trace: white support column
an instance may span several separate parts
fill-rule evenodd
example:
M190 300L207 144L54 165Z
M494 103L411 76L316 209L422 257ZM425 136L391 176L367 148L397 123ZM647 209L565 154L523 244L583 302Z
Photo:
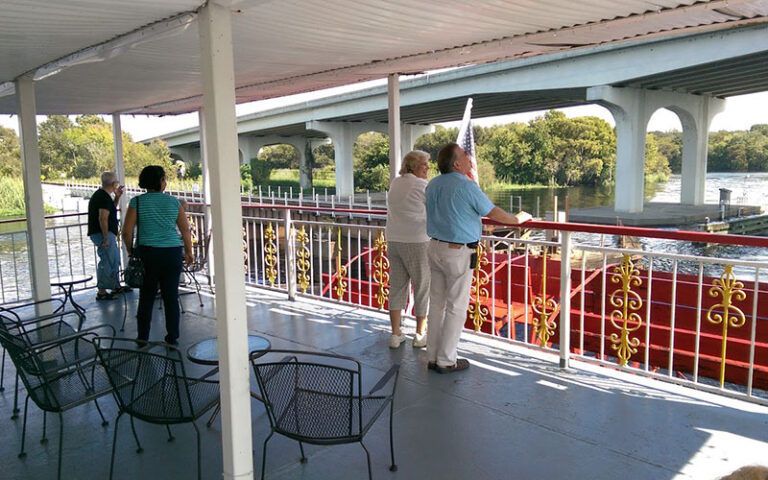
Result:
M559 342L560 354L560 368L566 369L569 367L570 353L570 335L571 329L570 325L571 313L570 299L571 291L571 244L569 231L561 231L561 251L560 274L560 324L559 328L560 336Z
M200 135L200 157L202 176L203 199L206 231L206 235L210 236L210 243L207 247L208 251L208 267L209 283L215 286L215 281L214 268L215 262L212 253L214 240L213 235L209 235L212 231L211 208L211 189L205 140L206 136L205 117L202 107L198 112L199 127Z
M401 131L401 153L403 156L414 149L414 145L417 139L421 136L430 133L434 132L434 126L430 125L404 124L403 123Z
M30 75L16 80L15 85L19 126L24 189L25 208L27 221L28 239L28 251L30 266L30 279L33 297L36 301L51 298L51 289L49 271L41 178L41 174L36 119L36 106L34 82Z
M388 76L388 124L389 146L390 174L390 181L397 177L400 167L402 157L401 152L400 94L399 87L399 75L395 73Z
M707 165L708 143L708 132L713 117L724 109L726 100L708 97L696 97L683 106L673 106L667 107L679 116L683 130L682 139L681 204L703 205L705 200L705 189Z
M125 171L121 123L120 114L112 114L113 137L114 149L115 172L119 181L123 186L125 183ZM120 210L121 221L123 216L127 210L128 200L126 194L119 198L118 207ZM121 262L124 268L127 265L128 257L125 246L121 243Z
M216 309L221 396L223 463L223 478L228 479L253 479L253 467L249 367L248 358L245 289L242 267L242 219L239 189L230 187L240 182L236 129L234 68L230 8L211 1L201 8L199 20L203 98L206 133L206 157L210 162L213 229L217 237L214 246L214 257L219 268L216 290Z
M612 114L616 122L617 148L615 188L615 196L614 203L616 212L630 213L643 212L645 146L646 126L653 110L647 108L645 90L600 86L588 88L587 93L587 100L593 101L607 108Z

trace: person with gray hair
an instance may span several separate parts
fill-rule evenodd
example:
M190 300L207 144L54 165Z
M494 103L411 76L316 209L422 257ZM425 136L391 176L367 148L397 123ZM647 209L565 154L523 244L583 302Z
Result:
M467 177L473 165L469 156L457 143L448 143L438 151L436 163L441 174L431 180L426 188L427 232L431 239L427 249L431 276L429 321L430 331L428 346L428 369L440 373L448 373L466 370L469 366L469 360L457 357L457 347L467 314L476 250L482 231L482 217L487 217L497 222L518 225L530 220L531 216L525 212L511 215L493 204L476 183Z
M405 307L411 283L414 291L414 314L416 318L416 330L412 344L414 348L427 347L426 320L429 302L429 266L427 260L427 251L428 239L426 232L425 190L427 181L429 154L425 152L416 150L405 155L398 177L391 182L388 198L386 232L390 277L389 313L392 331L389 343L390 348L398 348L406 338L401 328L402 311Z
M129 287L120 285L119 280L120 257L117 242L118 229L117 210L116 206L123 193L123 186L118 183L117 175L113 172L104 172L101 176L101 187L92 194L88 206L88 235L96 247L99 260L96 273L98 293L95 300L111 300L115 298L114 293L123 293L132 291ZM111 293L106 290L111 289Z

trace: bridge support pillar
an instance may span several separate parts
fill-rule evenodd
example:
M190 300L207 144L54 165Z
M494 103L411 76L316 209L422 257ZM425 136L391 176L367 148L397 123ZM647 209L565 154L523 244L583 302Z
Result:
M645 145L646 127L651 116L658 108L666 108L679 115L683 128L683 161L681 203L702 204L704 200L708 130L712 117L724 109L724 101L716 98L671 92L602 86L588 88L587 99L606 107L612 114L616 122L617 149L614 211L626 213L643 212Z
M387 134L388 128L386 123L370 122L335 122L311 120L306 123L306 129L323 132L331 138L334 146L336 182L336 195L340 197L346 197L354 194L353 159L353 149L355 141L360 134L371 131Z
M312 176L311 165L308 164L308 159L306 153L307 143L308 139L302 136L289 136L284 137L273 135L256 137L252 136L239 136L239 143L243 152L249 152L249 156L246 160L244 155L244 162L250 161L250 159L255 158L263 147L275 145L285 144L293 146L297 151L299 163L299 178L300 188L309 190L312 186Z
M413 150L416 140L421 136L425 134L432 133L434 130L434 126L430 125L403 124L401 130L401 153L404 155Z
M703 205L705 201L705 186L707 166L708 140L708 133L712 118L723 110L725 106L725 100L716 98L699 96L697 97L686 95L686 101L679 105L669 106L667 108L677 114L680 119L683 130L682 139L681 204Z
M645 144L646 127L653 110L649 109L646 100L647 91L638 89L618 88L608 86L590 87L587 92L587 99L595 102L607 108L613 116L616 123L617 149L614 206L616 212L633 213L643 211Z

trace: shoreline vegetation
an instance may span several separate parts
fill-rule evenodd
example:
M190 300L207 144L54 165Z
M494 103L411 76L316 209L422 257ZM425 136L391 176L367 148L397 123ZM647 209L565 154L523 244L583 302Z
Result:
M477 161L481 187L486 190L529 190L575 186L609 186L614 183L616 155L616 131L605 121L596 117L567 118L564 113L552 110L528 122L473 128ZM72 120L68 116L52 115L38 127L42 180L61 184L66 179L98 181L99 174L114 168L112 132L111 124L95 115L81 115ZM768 125L753 125L749 131L720 131L709 133L708 172L768 172ZM246 191L278 187L299 189L300 152L292 145L268 145L240 167L241 187ZM164 166L168 175L169 189L196 184L201 189L201 164L187 161L174 154L163 141L156 140L147 145L133 142L129 134L123 132L123 145L127 182L135 184L140 169L151 164ZM370 131L358 137L353 149L353 172L356 191L382 192L389 188L388 136ZM0 179L8 183L0 187L0 218L24 212L19 141L14 130L0 127ZM646 184L665 182L671 173L680 173L682 160L682 133L677 131L665 132L650 132L646 135L645 174ZM335 192L334 149L332 144L312 145L308 143L303 153L312 167L312 184L316 190ZM431 176L438 174L434 161L440 146L456 139L458 130L437 125L434 132L421 136L413 147L428 152L432 156Z

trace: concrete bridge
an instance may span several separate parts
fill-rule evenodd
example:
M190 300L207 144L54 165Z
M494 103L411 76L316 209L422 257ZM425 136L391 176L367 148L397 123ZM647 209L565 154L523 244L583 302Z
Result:
M617 135L617 164L615 212L640 213L643 208L645 138L647 123L656 110L666 108L678 115L683 128L683 146L681 204L701 205L704 201L708 131L712 118L724 108L726 97L768 90L768 25L761 24L729 30L615 44L487 64L416 77L399 83L400 127L400 150L409 151L419 136L430 131L433 123L460 120L467 97L474 98L473 118L594 103L606 107L615 118ZM388 133L388 107L392 94L386 85L241 116L237 125L240 162L248 162L264 146L282 144L294 145L300 158L301 187L311 187L311 172L306 163L305 146L331 141L335 147L337 193L344 196L353 193L352 150L358 135L371 131ZM169 145L173 153L188 161L200 162L199 129L193 128L161 136Z

